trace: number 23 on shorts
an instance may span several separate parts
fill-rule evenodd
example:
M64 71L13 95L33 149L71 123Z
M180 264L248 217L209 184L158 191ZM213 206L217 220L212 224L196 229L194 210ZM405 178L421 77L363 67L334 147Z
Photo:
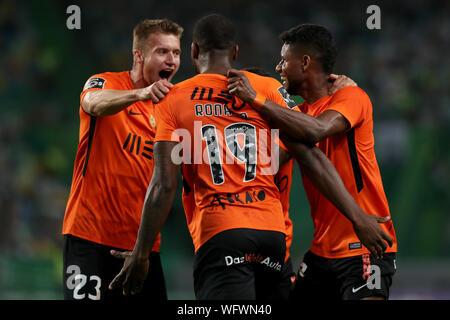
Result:
M94 294L88 293L87 298L93 300L100 300L101 294L100 287L101 289L101 279L99 276L95 275L88 276L81 273L80 267L76 265L69 265L67 268L66 273L71 275L66 279L66 285L69 290L73 290L73 298L77 300L81 300L86 298L86 294L87 293L80 293L87 283L88 282L94 281L95 285L94 290L95 290Z

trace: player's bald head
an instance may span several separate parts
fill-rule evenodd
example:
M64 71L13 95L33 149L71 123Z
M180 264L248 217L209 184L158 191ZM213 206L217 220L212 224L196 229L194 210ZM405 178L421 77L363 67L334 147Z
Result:
M213 50L221 50L233 48L236 44L236 30L232 22L223 16L218 14L210 14L198 20L194 26L193 37L193 42L197 44L201 50L207 52Z

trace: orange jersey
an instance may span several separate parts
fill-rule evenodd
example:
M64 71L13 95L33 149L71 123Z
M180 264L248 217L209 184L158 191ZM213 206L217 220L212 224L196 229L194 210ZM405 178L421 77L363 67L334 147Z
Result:
M145 102L139 101L114 115L109 116L95 117L87 114L80 105L79 113L80 119L79 142L75 162L71 189L63 223L63 234L70 234L100 244L128 250L132 250L136 241L144 199L153 171L154 164L153 155L153 147L155 132L154 106L151 101ZM130 90L134 89L128 71L117 73L103 73L92 76L86 83L80 98L80 103L87 92L101 89ZM159 234L153 249L159 251L160 239Z
M292 243L293 237L293 223L289 215L289 201L290 193L292 182L292 176L294 159L291 159L281 167L275 177L275 182L279 190L280 194L280 201L282 205L285 220L285 224L286 232L285 230L286 238L286 252L285 261L289 259L290 255L290 247Z
M340 175L348 191L363 210L368 214L375 214L382 217L389 216L390 212L374 150L372 107L370 99L364 91L358 87L344 87L331 96L322 97L312 105L304 103L300 106L300 110L314 117L327 110L335 110L344 116L349 122L351 127L347 132L330 137L318 143L318 147L323 151L332 162ZM311 208L311 213L315 230L311 251L316 254L328 258L340 258L370 253L360 242L354 232L352 225L349 220L334 207L310 182L307 178L303 177L304 186ZM392 238L394 242L393 246L388 248L385 252L397 252L397 246L396 237L392 221L380 225Z
M195 251L215 234L232 228L246 228L277 231L285 233L286 229L280 198L280 194L274 180L275 171L271 169L270 157L275 154L272 133L268 125L254 109L229 94L227 90L228 81L225 76L214 74L200 74L174 86L166 97L156 106L157 122L157 131L155 141L183 141L177 146L182 146L183 164L182 168L184 188L183 199L188 226L193 240ZM286 105L282 95L278 90L281 86L277 80L245 72L255 90L279 104ZM193 196L193 201L189 200L188 196Z
M290 159L287 163L280 167L275 177L275 183L279 190L280 194L280 201L282 206L285 222L286 248L285 262L289 259L290 255L290 248L292 243L293 237L293 223L290 218L289 211L289 200L291 187L292 185L293 159ZM196 215L192 212L195 210L195 200L193 194L189 189L189 186L185 185L185 180L183 180L183 191L182 195L183 205L185 211L188 216Z

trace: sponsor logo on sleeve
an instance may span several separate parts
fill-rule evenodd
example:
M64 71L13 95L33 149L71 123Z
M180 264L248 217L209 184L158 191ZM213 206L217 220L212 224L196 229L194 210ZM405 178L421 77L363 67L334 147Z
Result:
M282 86L278 88L278 91L282 96L288 107L291 109L295 107L296 107L297 104L296 103L290 96L286 90L283 86Z
M96 77L88 80L85 85L84 90L95 88L103 89L104 85L106 81L105 79L97 77Z

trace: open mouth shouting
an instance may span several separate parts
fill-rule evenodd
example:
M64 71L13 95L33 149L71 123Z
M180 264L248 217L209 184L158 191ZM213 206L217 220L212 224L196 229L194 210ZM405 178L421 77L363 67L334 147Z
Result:
M169 80L172 75L174 70L170 69L163 69L165 70L161 70L158 74L161 79L164 79L169 81Z

